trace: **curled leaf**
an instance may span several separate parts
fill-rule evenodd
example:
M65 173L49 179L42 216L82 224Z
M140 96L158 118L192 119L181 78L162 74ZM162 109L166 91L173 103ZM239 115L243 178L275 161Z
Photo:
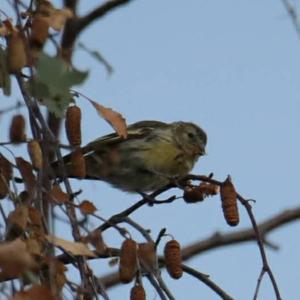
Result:
M82 214L93 214L97 209L93 203L89 201L85 200L83 201L79 204L79 208Z
M115 111L110 108L105 107L94 101L90 100L89 99L90 102L94 107L100 116L106 120L115 130L119 136L125 139L127 138L127 127L125 118L119 113Z

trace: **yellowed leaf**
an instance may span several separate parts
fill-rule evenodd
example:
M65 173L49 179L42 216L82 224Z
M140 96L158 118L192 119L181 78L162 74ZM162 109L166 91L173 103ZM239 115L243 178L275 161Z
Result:
M86 244L79 242L75 242L66 240L50 235L46 236L46 237L48 241L58 247L60 247L66 251L71 253L71 254L76 256L80 255L90 257L96 257L96 256L93 251L92 251L88 248Z
M79 204L79 208L82 214L93 214L97 209L92 202L85 200L83 201Z
M105 107L96 102L89 99L90 102L94 107L100 116L106 120L115 130L119 136L125 139L127 138L127 130L126 119L119 113L115 111L110 108Z

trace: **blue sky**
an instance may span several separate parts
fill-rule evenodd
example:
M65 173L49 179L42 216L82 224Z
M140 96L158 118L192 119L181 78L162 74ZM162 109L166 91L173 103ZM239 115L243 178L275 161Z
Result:
M90 76L86 83L76 89L91 98L122 113L130 123L140 120L151 119L169 122L179 120L193 121L203 127L208 135L208 155L200 160L192 173L199 174L215 173L216 179L223 180L230 173L238 190L244 197L255 199L254 210L257 220L261 221L285 209L292 208L299 205L299 156L300 151L299 128L299 114L300 42L281 1L254 0L228 1L204 1L200 0L180 1L136 0L129 5L117 10L94 24L81 35L80 41L88 47L100 51L116 70L109 79L103 67L81 50L76 51L74 63L79 69L90 70ZM229 228L223 219L219 197L213 197L200 204L188 205L182 201L164 206L143 208L132 216L134 220L151 229L155 238L161 228L165 227L184 245L207 237L216 232L231 232L250 226L250 221L241 206L241 224L236 228ZM187 262L190 266L210 275L213 280L236 299L252 299L261 264L258 248L254 242L208 252ZM300 243L298 238L300 226L298 222L275 231L268 238L281 247L279 251L267 250L267 254L276 277L283 299L298 299L300 291L298 282L300 266L299 259ZM135 195L129 195L98 182L73 182L85 190L81 200L86 198L95 202L101 216L108 217L134 203L139 197ZM219 299L205 285L186 275L179 281L170 280L167 274L162 273L177 299ZM78 103L83 111L83 139L85 143L112 130L99 117L87 101L81 99ZM259 299L276 299L266 275L263 282ZM113 288L110 293L112 299L124 299L124 293L128 293L130 285ZM106 237L107 244L118 246L121 240L110 232ZM81 11L87 11L100 1L82 1ZM111 270L102 261L101 268L97 267L97 276ZM147 293L150 299L155 298L155 292L148 284ZM1 108L10 105L9 99L2 99ZM0 127L9 119L7 115L0 120ZM57 236L65 236L65 232L58 229ZM1 132L1 138L7 140L6 132ZM180 195L179 190L173 193Z

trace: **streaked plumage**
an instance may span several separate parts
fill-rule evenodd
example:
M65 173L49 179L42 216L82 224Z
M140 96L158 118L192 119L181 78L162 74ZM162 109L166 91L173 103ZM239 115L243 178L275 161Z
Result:
M204 131L199 127L193 123L183 122L166 123L155 121L141 121L128 126L128 137L125 141L114 133L107 135L93 141L82 148L86 163L87 179L103 180L120 189L131 192L145 192L155 190L169 183L171 178L181 177L189 173L200 155L204 155L207 137ZM70 162L70 154L64 157L65 166L68 177L72 177L72 170Z

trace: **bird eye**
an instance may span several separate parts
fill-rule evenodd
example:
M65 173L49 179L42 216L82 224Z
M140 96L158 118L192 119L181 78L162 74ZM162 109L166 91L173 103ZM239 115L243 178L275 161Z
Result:
M195 136L193 133L189 132L188 135L189 138L193 139Z

